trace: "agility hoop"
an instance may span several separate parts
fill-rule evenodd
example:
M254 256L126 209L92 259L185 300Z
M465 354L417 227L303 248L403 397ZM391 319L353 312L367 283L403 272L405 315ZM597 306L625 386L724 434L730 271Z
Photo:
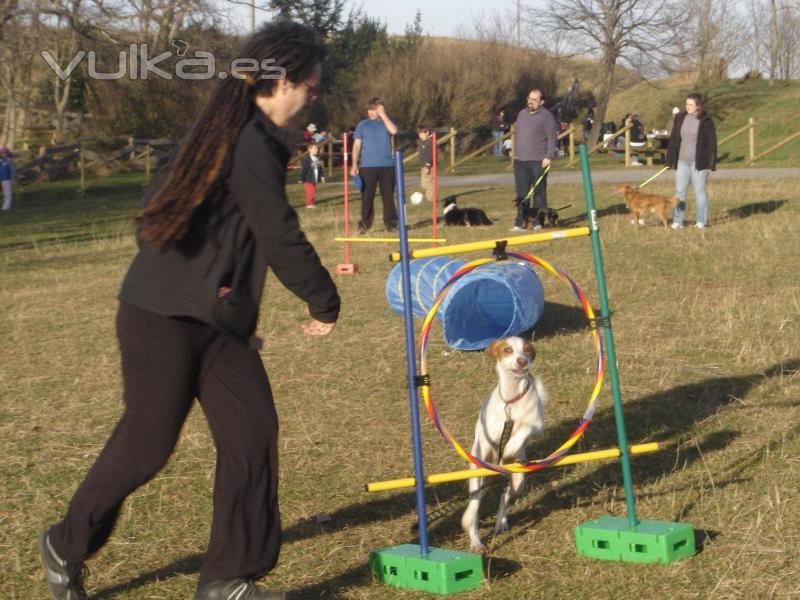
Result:
M434 319L445 297L453 285L464 276L484 265L501 260L496 257L476 260L468 263L452 275L439 292L431 308L425 317L419 339L418 348L420 359L420 386L425 407L429 416L445 441L451 445L460 456L479 468L484 468L504 474L536 471L547 468L567 454L582 436L595 414L603 381L606 365L601 327L598 323L593 310L586 296L575 281L543 259L526 253L505 253L506 258L523 261L539 266L555 276L570 288L576 296L587 318L597 357L596 370L592 391L587 407L577 427L560 447L544 458L521 464L515 463L503 465L490 463L479 458L466 451L443 424L431 396L430 381L427 364L427 350L430 331Z

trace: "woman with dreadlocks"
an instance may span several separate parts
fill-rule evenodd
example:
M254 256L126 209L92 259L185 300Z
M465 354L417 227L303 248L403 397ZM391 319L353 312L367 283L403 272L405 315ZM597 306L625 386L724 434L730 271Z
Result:
M267 268L271 269L283 285L307 303L310 320L302 326L306 335L323 336L332 332L341 305L335 284L304 235L285 195L285 174L290 152L288 125L291 118L315 98L325 47L313 30L292 22L267 23L247 42L233 70L220 83L192 127L182 148L150 189L138 225L139 250L122 285L117 323L123 378L124 413L102 452L73 496L65 518L40 534L39 547L51 596L58 600L87 599L83 584L83 563L107 542L126 497L149 480L167 463L195 397L204 411L217 451L210 539L194 600L284 598L282 593L268 591L254 584L276 564L282 539L278 506L277 414L254 334Z

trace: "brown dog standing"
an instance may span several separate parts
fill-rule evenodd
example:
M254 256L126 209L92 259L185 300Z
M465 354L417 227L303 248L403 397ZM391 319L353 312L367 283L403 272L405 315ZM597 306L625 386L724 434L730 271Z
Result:
M641 223L646 212L652 212L656 214L664 226L668 227L667 211L670 206L676 207L680 199L676 197L670 197L654 194L646 194L639 191L629 185L620 185L614 189L614 194L623 194L627 208L631 211L632 221L633 224Z

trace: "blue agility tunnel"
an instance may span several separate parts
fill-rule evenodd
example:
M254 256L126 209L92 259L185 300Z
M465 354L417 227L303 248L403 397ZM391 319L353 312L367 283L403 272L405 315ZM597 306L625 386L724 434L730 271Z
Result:
M477 350L485 348L493 341L511 335L516 335L533 327L541 315L544 303L544 292L538 277L529 264L508 260L488 263L477 268L456 282L445 297L435 317L443 322L444 338L447 345L458 350ZM423 317L429 312L438 293L457 270L468 261L443 257L427 258L410 261L412 305L414 316ZM392 310L399 314L403 314L402 271L399 263L391 271L386 283L387 300Z

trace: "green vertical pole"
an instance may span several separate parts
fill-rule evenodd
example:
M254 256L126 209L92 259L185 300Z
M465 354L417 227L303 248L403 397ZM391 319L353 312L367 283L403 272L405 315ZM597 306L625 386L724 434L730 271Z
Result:
M635 510L635 503L627 438L620 390L615 348L609 309L594 198L589 167L588 155L585 144L580 144L579 150L587 214L590 221L590 232L595 268L604 334L607 363L611 381L615 421L619 447L621 454L620 461L624 486L629 526L633 529L638 523Z

